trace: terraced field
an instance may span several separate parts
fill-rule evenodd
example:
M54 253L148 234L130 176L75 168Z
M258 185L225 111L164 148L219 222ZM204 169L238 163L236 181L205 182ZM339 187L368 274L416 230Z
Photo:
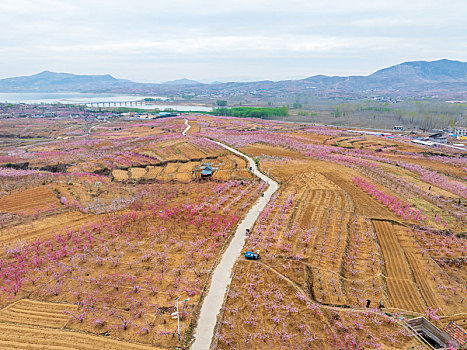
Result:
M65 313L73 312L77 310L77 305L74 305L62 303L55 303L45 302L27 299L22 299L0 310L0 322L20 324L42 327L55 328L59 329L64 328L69 319L69 315Z
M29 241L46 238L63 230L75 230L90 223L95 223L99 222L100 218L99 216L89 215L76 211L70 211L55 215L41 218L32 222L21 224L17 226L4 228L0 230L0 244L5 245L20 241Z
M111 176L115 181L142 180L171 181L178 181L187 183L193 180L201 178L200 173L204 164L209 163L214 167L213 179L217 180L226 181L232 179L251 179L252 176L246 165L245 159L235 155L228 155L226 156L214 156L198 161L177 161L155 166L150 165L145 167L132 167L127 170L115 169L112 171Z
M28 326L16 325L0 323L0 349L10 350L13 349L23 350L40 349L65 349L88 350L102 349L109 350L148 350L153 349L157 350L160 348L141 344L137 344L110 339L108 337L72 332L66 330L50 329Z
M385 263L386 282L390 299L390 305L395 308L422 313L430 307L438 310L438 315L444 316L448 313L455 313L457 309L452 306L462 302L462 297L455 290L462 290L463 286L450 279L440 268L421 248L415 238L411 229L397 224L386 221L373 220L383 254ZM444 284L451 285L452 288L445 290L439 287Z
M52 210L60 206L60 202L55 193L51 189L46 186L42 186L30 189L16 193L11 194L0 198L0 212L6 212L24 215L29 215L45 211Z
M262 237L250 241L253 248L260 248L268 254L264 262L279 271L309 292L314 300L330 305L362 305L367 296L384 301L382 274L379 264L374 263L382 259L374 242L372 227L369 221L356 214L354 202L348 194L319 173L307 172L290 178L283 186L280 198L288 204L288 210L271 211L269 218L253 229ZM264 232L277 232L270 237L264 237ZM357 248L353 239L357 239ZM268 259L271 254L275 259ZM370 282L371 289L366 285Z
M393 307L422 313L426 309L426 305L423 300L418 290L409 265L405 255L393 230L391 222L379 221L373 221L374 225L382 251L385 263L385 269L386 281L391 304Z

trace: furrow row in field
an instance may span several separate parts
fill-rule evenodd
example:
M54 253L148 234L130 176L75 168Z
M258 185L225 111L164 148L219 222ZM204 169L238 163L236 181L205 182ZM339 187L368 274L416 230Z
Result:
M24 326L0 323L0 349L37 349L60 350L93 350L97 349L106 350L157 350L157 348L150 346L114 340L106 337L55 329L38 328L29 326Z
M11 306L0 311L0 321L11 323L16 323L21 324L54 328L60 328L64 327L69 317L63 311L70 311L76 309L76 307L72 308L63 308L62 310L52 311L48 311L45 309L22 309Z
M386 280L391 306L411 311L422 312L426 309L426 305L423 300L418 290L403 250L400 245L390 223L386 221L378 221L374 220L373 222L382 251L385 264L386 274Z
M382 250L384 258L387 277L411 280L411 274L403 252L389 222L383 221L373 221Z
M400 309L417 312L422 314L426 308L426 306L421 297L417 288L417 286L413 281L409 280L396 278L386 277L386 280L391 306Z
M43 211L49 209L54 206L60 206L60 202L54 193L48 188L44 186L31 189L5 196L0 199L0 212L9 212L13 213L30 212L34 210Z
M29 241L40 238L43 238L49 235L54 234L66 229L71 230L84 226L91 222L95 223L101 220L102 216L87 215L77 212L70 212L43 219L41 221L37 221L31 224L24 224L14 228L15 229L6 229L0 230L0 245L11 244L19 240L25 240Z
M411 253L407 253L406 255L413 272L415 280L426 304L433 308L438 309L438 314L442 316L444 314L442 306L432 289L427 282L428 275L424 274L423 269L418 259L415 255Z

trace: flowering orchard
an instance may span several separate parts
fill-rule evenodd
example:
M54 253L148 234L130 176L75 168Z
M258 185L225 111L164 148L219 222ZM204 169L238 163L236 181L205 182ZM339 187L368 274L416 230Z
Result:
M115 169L127 169L137 166L159 165L174 161L188 161L192 159L200 159L219 156L227 153L223 148L205 139L190 136L184 137L181 133L185 126L182 119L163 119L149 121L145 123L127 122L117 122L101 124L97 123L91 127L83 123L76 129L74 124L67 120L58 120L53 122L57 124L56 138L41 142L33 142L17 148L15 144L5 146L0 149L0 167L6 165L25 168L31 170L39 170L57 172L81 172L106 174ZM43 120L31 120L29 126L23 128L34 131L41 136L47 126ZM17 121L1 120L1 127L21 135L21 131L12 125ZM73 129L76 134L70 135L68 129Z
M179 341L172 337L177 323L169 316L174 310L175 297L182 295L190 298L190 302L184 305L182 311L182 332L186 330L192 318L202 289L207 280L209 271L223 244L227 242L241 216L265 188L265 183L231 181L223 183L194 183L187 185L146 185L141 187L134 200L126 210L120 213L108 214L103 220L75 230L64 230L49 237L27 242L14 242L4 247L0 262L0 301L4 306L24 297L33 299L78 305L76 309L65 311L68 317L67 328L93 333L105 333L115 338L168 346L176 345Z
M322 305L312 300L306 292L278 274L272 273L261 264L239 261L236 266L235 275L229 290L216 340L217 344L216 349L243 349L247 348L288 349L360 349L365 348L382 349L384 345L398 348L408 343L414 344L409 335L395 320L378 311L361 309L353 311L348 309Z
M0 329L26 342L24 334L44 340L27 325L37 325L48 334L71 340L71 334L88 344L125 348L117 340L134 347L148 345L166 349L188 344L203 292L209 285L209 276L242 216L267 187L249 174L245 160L231 154L207 138L222 141L253 156L262 170L282 184L252 228L244 249L261 251L261 261L238 260L217 326L214 349L305 349L420 348L420 343L403 327L406 317L424 315L441 328L453 319L462 324L467 290L465 233L467 224L466 179L467 159L450 149L427 149L411 144L406 137L358 136L344 129L270 121L209 116L187 116L192 126L186 137L183 117L144 121L49 120L1 121L1 127L12 138L0 148L0 241ZM211 182L193 181L197 169L207 161L216 168ZM191 299L180 305L181 329L185 342L179 343L176 335L175 298Z
M295 175L283 185L281 190L272 200L260 216L245 247L252 250L259 249L263 257L260 263L238 262L234 279L225 305L219 331L218 349L269 346L276 345L272 348L337 348L341 349L389 345L407 341L405 333L388 318L373 311L367 313L361 309L369 298L391 305L384 292L384 280L381 275L382 255L377 251L376 235L370 221L355 214L355 207L350 197L330 181L316 173ZM349 308L359 309L356 313L348 312Z
M222 140L245 151L258 159L260 167L282 182L281 188L258 219L246 244L246 250L261 250L261 262L238 261L233 280L217 330L217 348L331 349L392 348L418 347L416 339L409 338L398 318L425 315L442 328L448 318L465 309L464 297L465 293L465 238L455 234L466 227L465 184L460 178L466 163L454 153L443 156L428 156L402 139L391 140L352 138L343 130L320 127L302 128L254 120L231 120L227 118L207 118L198 122L201 134ZM378 307L397 317L391 319L379 311Z
M377 189L374 185L359 177L355 177L352 179L355 184L361 188L366 192L392 210L399 216L405 219L412 219L418 222L422 222L426 220L426 216L423 215L421 211L413 208L410 204L399 199L391 195L386 194L382 191Z

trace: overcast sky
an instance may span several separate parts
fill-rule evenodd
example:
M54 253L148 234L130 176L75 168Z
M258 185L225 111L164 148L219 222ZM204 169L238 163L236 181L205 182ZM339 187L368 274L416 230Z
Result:
M44 70L82 74L111 74L116 77L143 82L158 82L182 78L188 78L206 82L214 81L304 78L315 74L338 75L367 75L378 69L406 61L446 58L467 61L467 0L289 0L285 1L267 0L40 0L0 0L0 78L34 74Z

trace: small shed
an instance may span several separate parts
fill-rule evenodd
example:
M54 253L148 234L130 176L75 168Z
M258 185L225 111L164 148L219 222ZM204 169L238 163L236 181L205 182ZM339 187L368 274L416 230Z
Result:
M438 349L441 348L447 348L451 344L458 345L455 339L445 331L440 329L424 317L422 316L408 320L407 322L415 332L429 343L433 347Z
M201 176L202 178L206 178L211 177L213 173L213 169L212 166L208 165L209 166L205 166L203 170L201 172Z

